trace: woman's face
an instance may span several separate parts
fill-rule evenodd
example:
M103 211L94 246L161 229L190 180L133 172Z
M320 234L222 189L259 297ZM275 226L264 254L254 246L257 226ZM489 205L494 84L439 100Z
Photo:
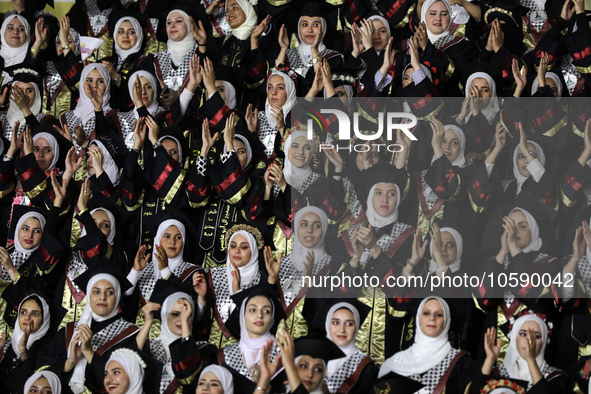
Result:
M279 75L273 75L269 80L267 86L267 97L271 105L282 106L286 103L287 99L287 95L286 86L283 77Z
M510 214L509 217L515 221L516 233L516 237L517 245L522 249L526 248L531 242L532 238L531 229L525 215L522 211L518 210Z
M43 322L42 311L42 307L33 299L29 299L22 304L19 312L18 321L21 330L24 332L26 328L32 328L31 331L32 333L37 332L40 328Z
M354 315L351 311L345 308L343 308L334 312L329 325L329 332L332 340L337 346L342 347L347 345L355 340L356 327L356 323Z
M186 36L188 32L188 27L185 20L181 14L177 12L172 12L168 17L166 25L166 30L168 38L175 42L179 42L183 40Z
M266 296L255 296L247 301L245 311L245 320L246 328L251 338L259 338L270 330L273 310L271 302Z
M128 375L125 369L118 361L113 360L109 361L106 367L104 379L104 385L107 390L109 394L124 394L128 391L130 384L130 380Z
M65 46L69 46L71 50L75 52L77 48L75 42L73 35L70 33L68 33L68 42L64 44L63 45ZM58 35L56 43L56 49L58 56L62 54L63 52L62 45L61 41Z
M52 390L50 385L48 379L42 376L41 376L32 384L27 394L53 394L53 390Z
M18 48L25 44L27 36L25 27L19 19L15 17L8 24L5 31L4 35L5 41L7 45L13 48Z
M301 216L297 230L297 235L298 239L304 247L309 249L315 247L319 243L322 238L323 233L321 219L316 213L312 212L308 212Z
M249 242L246 237L240 234L236 234L232 239L228 248L229 257L231 262L235 264L238 268L246 265L250 261L252 253Z
M48 141L45 138L41 137L34 142L33 147L33 153L42 171L48 170L54 158L54 153Z
M380 157L379 148L377 145L366 142L365 145L370 147L367 152L358 152L356 156L356 166L359 171L364 171L365 167L364 161L368 161L371 167L375 166L380 161ZM365 150L366 148L362 148Z
M441 241L442 243L441 248L442 252L446 265L452 264L455 260L457 256L457 244L455 239L451 233L446 231L441 231Z
M412 76L415 70L411 67L410 66L405 69L402 80L402 84L403 88L405 88L415 81L414 80Z
M386 217L393 213L396 208L397 203L399 198L397 189L395 183L381 182L377 183L372 197L372 201L373 207L376 213L382 217Z
M380 20L374 19L372 22L374 27L374 31L372 39L373 48L377 51L381 51L385 49L387 45L388 41L388 32L384 24Z
M426 21L426 25L430 32L434 34L441 34L446 31L449 26L450 22L450 15L448 9L442 1L435 1L428 10L425 17Z
M97 91L99 95L104 96L106 89L106 81L98 70L94 68L87 76L85 82Z
M21 89L25 96L26 103L29 108L33 105L35 98L36 94L34 86L32 83L29 83L18 81L14 83L14 85Z
M182 252L183 248L183 239L182 234L176 226L169 226L165 231L162 236L160 240L160 245L165 248L168 259L173 259L177 257Z
M108 281L103 279L96 282L91 289L90 300L92 311L99 316L107 316L113 311L116 306L116 296L115 287Z
M302 16L299 26L300 32L300 37L302 41L306 44L311 45L315 40L318 36L322 37L322 17L316 17Z
M182 319L181 314L185 307L183 303L188 300L180 299L172 305L172 306L168 315L167 319L167 323L169 328L172 333L177 336L181 336L182 330Z
M233 146L236 153L238 157L241 167L242 168L244 169L246 165L248 158L247 151L244 143L240 140L235 138L234 140L233 138Z
M236 29L245 22L246 16L244 11L236 0L229 0L226 5L226 12L227 16L226 18L231 28Z
M526 358L527 353L528 343L530 339L529 329L533 329L535 333L536 351L536 357L540 353L543 343L542 344L543 338L541 329L538 323L534 321L525 321L521 327L517 336L516 343L517 348L518 352L521 357Z
M425 304L421 313L419 322L421 330L427 336L434 338L439 336L442 332L445 326L445 312L440 302L435 299L431 299Z
M144 77L140 77L141 89L141 96L142 102L146 107L150 105L151 105L154 100L154 95L155 93L152 85L148 79Z
M165 148L167 152L172 158L178 162L180 158L179 152L179 148L177 142L170 138L166 138L161 141L161 145Z
M317 358L313 358L304 354L298 361L296 367L301 382L305 387L308 392L312 392L318 388L323 382L325 375L325 371L323 359Z
M304 136L299 136L293 140L289 148L289 160L295 167L300 168L306 167L309 163L312 156L312 148L309 140Z
M18 230L18 238L21 245L25 250L30 250L35 248L39 246L41 239L43 231L40 221L36 218L30 217L24 221Z
M545 80L546 84L550 86L551 91L554 96L554 97L558 97L558 89L555 81L551 78L546 78Z
M111 228L111 222L106 212L102 210L96 210L92 215L93 218L95 223L99 229L107 238L110 234Z
M215 87L217 91L220 95L221 97L224 101L226 104L226 91L225 87L224 82L223 80L216 80L215 83Z
M224 390L220 380L213 372L208 371L199 379L195 394L224 394Z
M524 154L520 152L519 152L516 159L516 164L519 172L522 176L526 177L530 177L532 175L531 174L527 167L528 165L527 161ZM532 156L537 159L538 157L538 152L536 148L533 144L529 143L527 143L528 151L529 151L533 152Z
M128 50L132 48L136 44L138 39L136 30L133 26L131 22L125 21L120 24L118 29L115 34L115 38L117 43L120 48L124 50Z
M342 86L335 87L335 92L337 96L341 99L342 103L346 106L348 106L348 95L346 90L344 86L340 85Z
M478 104L479 109L483 109L489 104L492 93L491 88L487 80L483 78L475 78L472 82L471 87L475 87L479 92Z
M455 131L451 129L447 129L445 133L441 143L444 154L449 160L452 164L459 156L461 152L461 146L460 141Z

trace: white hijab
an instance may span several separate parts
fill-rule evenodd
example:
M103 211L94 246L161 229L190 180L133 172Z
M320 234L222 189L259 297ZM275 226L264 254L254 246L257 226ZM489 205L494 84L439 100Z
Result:
M229 253L230 244L236 235L242 235L247 239L251 252L251 257L247 264L241 267L238 267L240 274L241 289L249 288L259 271L259 264L258 260L259 252L256 240L252 234L244 230L240 230L231 235L227 245L226 274L227 277L229 290L231 295L235 294L232 288L233 277L232 276L233 268Z
M119 178L120 174L119 172L119 168L112 157L110 153L104 144L99 140L93 140L90 144L95 143L101 150L103 154L103 170L107 175L113 186L117 186L119 182Z
M379 378L392 371L401 375L406 376L423 373L434 367L444 359L452 349L448 339L448 333L451 323L449 306L444 300L436 296L430 296L422 301L418 309L416 316L416 333L414 345L405 350L397 353L385 361L379 372ZM435 338L430 337L423 333L419 323L423 308L427 302L432 299L436 299L441 305L444 311L445 325L443 331Z
M249 0L237 0L238 5L241 7L246 17L244 22L238 27L232 29L232 35L240 40L244 40L248 39L251 35L252 31L256 28L257 24L257 14ZM226 8L227 6L227 0L226 2Z
M325 380L324 379L320 381L315 389L311 391L308 391L309 394L322 394L324 393L322 389L323 385L323 384ZM296 364L296 367L300 360L303 356L304 355L300 355L300 356L295 357L294 362L295 366ZM321 359L324 368L325 374L325 378L326 376L327 372L327 366L325 361ZM288 392L293 392L295 391L291 389L290 385L289 388Z
M110 223L110 227L109 234L107 237L107 242L111 245L113 245L114 240L116 233L116 223L114 215L108 210L104 208L99 207L92 210L90 212L91 215L98 211L102 211L106 213L109 219ZM83 228L80 237L84 237L87 233L86 228Z
M77 324L77 327L84 324L91 327L93 320L99 322L105 321L114 317L118 314L118 309L117 307L121 298L121 288L117 279L110 274L102 273L93 276L89 281L86 288L86 294L89 295L93 287L96 283L102 280L106 280L114 287L115 291L116 301L114 307L108 315L102 316L97 315L92 309L89 298L85 307ZM84 391L85 373L85 369L87 365L87 361L85 357L81 357L77 362L73 370L72 376L69 382L69 385L74 394L78 394ZM78 330L75 331L71 341L68 345L67 357L70 357L71 345Z
M13 14L15 15L9 15L4 21L0 30L0 42L1 40L0 55L4 60L4 67L6 68L21 63L25 60L28 51L30 40L30 28L29 24L25 18L19 15ZM7 27L16 17L23 25L25 29L26 35L25 43L19 47L15 48L10 47L6 42L5 38L5 34Z
M503 362L503 366L507 369L510 378L520 379L532 383L531 375L526 360L521 357L517 348L516 339L520 331L523 324L528 321L535 321L540 327L540 331L542 334L542 346L540 352L536 357L536 362L541 371L545 368L547 364L544 358L544 354L547 342L548 342L548 332L546 324L540 317L534 314L527 314L518 318L515 322L509 336L510 340L506 355Z
M525 216L531 231L531 240L527 247L521 250L523 253L527 253L537 251L539 251L542 246L543 242L540 236L539 227L535 219L529 212L522 208L516 207L510 212L508 216L512 214L513 212L517 211L521 211Z
M421 8L421 17L420 22L424 22L427 27L427 34L430 42L434 45L439 39L450 35L450 32L452 12L451 6L448 0L426 0L423 4ZM426 21L426 16L429 9L436 1L441 1L446 7L448 11L449 15L450 21L446 30L439 34L435 34L430 31Z
M514 150L513 157L513 174L517 182L518 187L517 188L517 193L520 192L523 184L529 177L522 176L519 171L516 160L520 152L520 147L521 146L517 145ZM531 140L527 140L527 143L532 144L536 148L538 157L537 159L543 167L545 163L545 155L541 146L536 142ZM539 178L537 181L534 177L535 182L539 181Z
M300 24L303 17L307 15L303 15L298 20L297 39L299 43L297 48L301 61L306 65L311 64L313 56L310 44L306 44L300 35ZM327 23L325 19L321 17L322 31L322 37L318 46L318 52L321 53L326 49L326 45L322 42L325 36L327 31Z
M231 83L227 81L222 81L224 85L225 89L226 100L225 101L226 106L228 107L232 110L236 108L236 92L235 88L232 83Z
M556 85L557 91L557 98L556 96L557 101L559 101L562 95L562 90L563 86L559 76L556 73L549 71L546 74L546 78L549 78L553 80ZM538 79L536 77L532 83L531 94L532 96L538 91L539 85Z
M370 224L375 228L381 228L393 223L397 221L398 215L398 210L400 203L401 196L399 187L395 184L397 196L397 200L395 208L392 213L385 217L378 214L375 210L372 199L376 189L377 183L371 187L368 196L366 215ZM392 181L387 183L393 183Z
M24 115L18 106L13 102L11 102L8 108L6 115L11 128L14 128L15 123L18 121L22 125L24 125L26 121ZM38 87L36 83L32 83L35 93L35 97L33 102L29 109L33 115L37 115L41 113L42 105L42 99L41 94Z
M327 369L328 376L329 378L335 374L338 371L348 358L354 354L356 349L355 344L357 334L361 325L359 312L353 305L347 302L339 302L331 307L328 312L326 318L325 325L326 337L332 341L330 330L330 324L333 316L336 311L342 309L347 309L354 315L356 327L354 336L348 344L344 346L339 346L340 350L345 354L345 357L340 358L328 361Z
M18 238L18 232L19 230L27 219L32 218L39 220L42 230L44 229L46 222L45 217L41 214L35 211L31 211L26 213L19 219L15 228L14 243L15 251L23 254L27 256L27 257L33 252L39 248L39 245L33 248L29 249L25 249L20 242Z
M208 372L213 373L219 380L223 388L223 394L233 394L234 390L233 377L230 371L224 367L212 364L203 369L201 373L197 382Z
M452 272L456 272L460 269L461 265L461 261L463 249L463 239L460 233L456 230L450 227L443 227L439 229L441 233L445 232L449 232L455 240L456 244L456 258L448 267ZM432 257L429 267L429 271L433 273L438 269L435 261ZM433 256L433 242L430 242L429 245L430 251L430 255Z
M465 97L469 97L470 92L470 88L474 80L474 79L481 78L486 80L489 86L491 94L490 100L488 104L484 109L480 110L484 116L485 116L489 123L492 123L496 115L500 110L500 108L496 90L496 84L492 77L488 74L484 72L477 72L470 75L467 81L465 91ZM465 123L469 120L471 116L471 112L469 112L465 119ZM434 0L437 1L443 1L441 0Z
M246 170L250 165L252 160L253 154L252 149L249 142L247 138L242 135L236 133L232 139L236 139L240 141L244 144L246 151L247 156L247 160L243 169ZM227 153L227 148L224 143L223 153Z
M274 336L270 332L271 327L273 327L274 323L275 307L273 302L271 300L272 316L269 325L269 330L259 338L251 338L246 327L245 319L246 305L249 300L257 296L255 295L243 300L240 309L240 339L238 343L244 357L247 368L249 368L260 360L262 352L261 353L263 347L269 339L274 339Z
M85 67L82 71L80 79L79 99L73 114L82 119L82 125L86 124L90 119L94 118L95 114L94 106L91 100L87 95L84 88L84 84L89 74L94 70L98 70L105 82L105 91L102 96L103 102L102 107L105 114L111 110L109 102L110 100L110 76L106 68L102 64L92 63Z
M283 111L284 121L286 120L288 115L295 104L297 100L295 83L293 81L290 77L281 71L273 70L268 79L267 80L267 87L270 80L273 76L278 75L283 78L286 89L287 98L285 103L282 105ZM276 128L277 124L275 119L272 115L271 109L272 107L267 97L265 104L265 113L267 120L269 124L272 128Z
M24 298L19 305L18 310L18 316L20 316L20 311L23 304L27 301L32 299L41 301L42 317L43 321L41 327L39 327L37 331L30 334L26 346L29 350L34 343L45 336L49 329L51 323L49 306L43 298L43 297L33 293ZM21 354L19 348L19 344L24 334L17 319L11 341L12 349L19 358Z
M109 358L109 359L105 366L105 371L107 370L108 364L112 361L116 361L123 367L129 378L129 386L125 394L143 394L143 382L145 373L144 368L146 368L146 364L137 353L132 350L126 348L122 348L114 351Z
M312 173L309 161L305 166L300 168L295 166L289 159L291 145L298 137L304 137L309 142L313 149L314 145L313 141L308 139L307 132L301 131L298 131L291 133L285 142L285 159L283 172L288 185L295 188L300 188ZM310 157L310 161L312 160L312 154Z
M460 151L457 158L452 162L453 166L463 167L465 164L465 154L466 138L464 133L459 126L451 124L443 126L446 131L451 129L457 135L460 145Z
M391 36L391 30L388 21L383 17L379 15L373 15L368 18L370 21L377 20L381 22L384 26L387 32L388 36L387 35L387 40L389 40ZM380 51L376 51L378 55L382 52Z
M52 372L47 370L43 370L35 373L28 378L24 386L24 393L28 393L30 389L38 378L45 377L48 381L50 386L53 394L61 394L61 389L62 389L60 380L56 374Z
M55 169L56 164L59 159L60 152L59 145L55 137L49 133L45 132L41 132L36 134L33 138L34 144L40 138L44 138L49 144L53 152L54 156L50 165L46 171L50 171Z
M171 59L174 65L174 66L178 67L183 61L186 55L189 54L192 49L196 44L196 41L192 34L190 26L190 22L189 17L187 13L179 9L175 9L168 13L166 20L169 18L172 13L179 13L183 18L185 22L187 31L187 35L180 41L176 42L170 39L170 37L167 41L167 48L171 56Z
M136 44L129 49L125 50L121 48L117 43L116 39L114 39L115 45L115 49L116 53L121 60L127 59L127 57L140 51L143 41L143 30L140 24L137 19L133 17L126 16L119 19L116 24L114 30L115 36L120 26L123 22L127 22L131 23L136 33L137 40Z
M183 258L184 248L187 240L186 237L186 230L184 224L179 221L175 219L167 219L160 224L157 230L156 236L154 237L154 241L152 251L152 263L154 266L154 272L155 280L161 279L160 271L158 267L158 261L156 257L156 245L160 245L163 234L167 231L169 227L174 226L178 229L181 234L183 241L183 245L181 251L177 257L173 258L168 258L168 266L171 271L173 271L179 266L183 263Z
M177 145L178 152L179 156L179 162L182 166L182 158L183 160L182 151L182 147L180 142L177 138L170 135L166 135L161 137L160 137L158 141L161 142L166 139L170 139L174 141Z
M134 84L137 77L143 77L147 79L151 85L153 90L153 97L152 101L146 108L152 116L156 115L158 109L157 92L158 85L156 79L153 74L147 71L141 70L133 73L129 79L128 88L129 94L133 99L133 94ZM139 120L139 115L135 106L134 107L133 112L136 120Z
M166 363L170 365L171 359L171 355L169 349L169 345L176 340L180 338L180 336L173 334L170 329L168 325L168 316L170 313L172 307L178 300L182 299L186 299L191 305L194 310L194 303L190 295L183 292L175 292L168 296L165 300L162 305L161 312L161 332L159 338L164 348L168 363Z
M296 213L294 221L294 240L291 255L291 262L298 271L303 272L305 269L306 256L310 251L314 252L315 260L316 264L328 255L325 249L325 239L328 227L328 222L326 213L318 207L308 206L301 209ZM304 215L309 212L316 214L320 219L322 230L322 235L317 245L311 248L307 248L302 244L297 235L301 220ZM309 223L310 227L313 224Z

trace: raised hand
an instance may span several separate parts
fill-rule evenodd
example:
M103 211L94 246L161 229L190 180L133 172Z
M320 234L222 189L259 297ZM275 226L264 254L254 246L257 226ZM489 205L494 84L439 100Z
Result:
M82 126L76 126L74 129L73 138L74 142L83 149L87 148L90 142Z
M305 276L310 276L313 272L315 264L315 255L313 249L306 254L306 261L304 261L304 264L305 268L303 272L304 277Z
M539 88L546 85L546 74L548 69L549 61L549 57L547 52L542 52L542 56L540 59L540 63L538 69L537 75L537 79L539 84Z
M527 70L524 66L520 71L519 68L519 63L517 59L513 59L512 64L512 71L514 79L516 83L516 88L515 92L514 97L519 97L521 94L527 82Z
M158 141L159 137L159 131L160 131L158 123L155 121L153 117L149 116L145 119L146 124L148 128L148 137L151 143L154 144Z
M84 90L87 96L88 96L92 103L96 112L99 112L103 110L102 105L103 107L103 99L102 95L99 94L98 90L93 87L90 83L85 82L84 85Z
M245 114L245 120L247 124L247 129L248 127L249 131L253 133L257 131L258 123L258 109L254 109L254 112L253 109L253 105L249 103Z
M190 77L189 83L187 87L190 91L194 93L197 87L203 82L203 78L201 72L201 66L199 62L199 57L196 53L190 61L189 77Z
M154 255L158 263L158 269L161 271L168 267L168 257L165 248L160 245L155 245L155 248Z
M200 46L206 44L207 38L207 34L205 29L200 19L198 22L198 24L196 24L192 16L189 17L190 21L190 26L191 32L193 36Z
M14 126L9 148L6 154L10 158L14 159L17 151L23 143L24 136L24 132L19 135L18 136L18 131L20 127L20 123L21 122L17 121Z
M147 265L148 257L146 253L147 249L147 245L141 245L137 252L135 257L134 260L133 269L138 272L142 271L145 267Z
M216 132L212 138L209 126L209 122L207 118L202 122L202 148L200 154L203 157L207 157L209 151L219 136L219 132Z
M417 265L420 260L423 259L425 254L428 243L427 239L421 242L422 237L422 233L420 228L415 231L413 240L411 257L408 262L413 268Z
M88 154L92 159L92 165L95 171L95 175L98 179L103 173L104 171L104 158L102 150L96 145L90 145L87 150Z
M145 324L150 325L152 325L154 321L154 317L153 313L161 309L162 305L157 303L151 302L147 302L142 308L145 320Z
M226 119L225 128L223 132L224 141L226 148L227 152L234 150L233 141L235 133L235 124L236 118L235 113L231 113Z
M233 269L231 274L232 276L232 285L233 293L238 293L241 289L241 279L240 272L237 266L233 263L232 264Z
M266 29L270 22L271 16L272 15L267 15L255 28L252 32L251 35L251 40L259 40L261 36Z
M69 179L64 176L61 182L57 179L56 172L51 172L51 182L55 197L53 202L54 207L61 208L61 206L67 191L67 187Z
M82 184L78 200L77 206L79 211L84 211L88 209L88 203L90 199L91 196L90 179L91 178L87 178Z
M33 144L32 133L30 128L31 127L27 125L25 131L24 130L23 145L23 150L25 155L31 154L33 151Z
M266 246L264 249L264 254L265 264L268 274L268 282L273 285L275 284L279 276L279 270L280 272L282 254L280 253L278 254L277 259L274 259L270 246Z
M207 290L207 285L203 271L196 271L193 275L192 280L194 291L198 295L201 305L205 305L205 298Z

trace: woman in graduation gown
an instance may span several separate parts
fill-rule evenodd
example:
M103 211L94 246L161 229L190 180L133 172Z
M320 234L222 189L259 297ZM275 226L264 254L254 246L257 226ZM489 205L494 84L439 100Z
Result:
M325 250L325 239L329 230L326 212L317 207L309 206L301 209L296 213L294 221L294 239L291 253L281 259L281 266L278 274L279 282L278 289L282 303L287 315L286 325L290 327L289 331L297 336L307 331L307 326L301 315L304 299L308 289L303 281L302 276L315 277L320 277L328 275L331 269L331 257ZM266 251L264 257L269 258Z
M24 298L19 304L14 329L10 343L5 350L4 342L0 339L0 354L0 372L3 376L1 385L4 392L18 392L35 369L37 353L42 346L42 342L46 341L54 334L49 332L52 320L49 306L44 298L36 293L32 293Z
M101 357L108 357L113 350L122 347L133 347L135 343L135 335L140 331L138 327L124 320L119 313L121 298L129 283L116 271L111 270L108 264L102 264L86 272L77 278L78 287L83 288L88 296L88 301L80 318L77 323L71 322L58 332L52 342L47 344L37 357L37 367L49 366L50 370L60 376L62 380L68 382L71 389L74 393L80 393L84 391L86 377L86 383L92 386L87 388L93 391L100 391L102 382L93 387L94 381L93 376L97 376L97 372L92 369L100 365L99 374L104 374L103 363L92 363L95 353Z
M24 63L35 63L29 50L30 40L30 26L28 22L23 16L17 14L11 15L4 19L0 32L0 38L1 44L0 55L4 60L4 68L21 65L26 66Z
M423 300L418 308L416 316L417 326L414 344L409 348L396 354L388 359L382 366L379 373L380 377L392 371L398 374L409 377L425 385L424 390L429 393L433 392L464 393L469 384L480 375L477 365L469 356L467 352L453 349L448 339L448 333L451 322L450 309L446 302L439 297L431 296Z
M195 308L194 302L190 295L181 291L176 291L175 287L160 282L155 286L153 300L144 306L145 323L136 339L138 348L148 352L163 365L158 392L163 393L183 387L194 387L194 380L196 375L203 366L212 362L216 349L205 342L193 340L192 331L193 320L203 313ZM154 320L153 312L160 310L161 322L161 330L159 336L154 339L147 339ZM192 357L184 358L188 351ZM175 359L180 354L181 360Z
M211 268L206 276L202 277L195 287L200 297L205 297L207 309L213 311L205 313L205 316L212 315L211 327L208 331L209 337L208 342L212 343L221 348L231 339L232 335L226 324L233 310L237 307L232 297L237 293L261 283L265 283L267 278L260 269L259 253L263 248L263 236L257 228L244 224L232 226L227 232L225 237L227 254L225 267L219 267ZM203 305L199 305L200 310Z
M31 393L36 393L40 389L42 393L53 394L62 394L62 385L59 377L54 373L50 371L39 371L30 376L26 383L24 387L24 393L28 394Z
M495 372L502 377L524 380L528 382L527 393L568 393L568 380L564 372L548 364L545 359L545 349L550 340L547 322L536 314L530 314L526 313L512 321L509 346L501 366L497 367ZM482 374L490 374L500 352L501 341L496 341L496 331L491 327L487 332L485 339L485 346L487 357L482 367Z
M114 11L110 17L113 28L111 33L114 37L114 49L111 63L107 61L102 61L102 63L107 69L113 83L111 87L112 106L121 111L127 111L132 109L133 101L133 97L130 93L129 85L132 85L136 81L130 77L140 68L145 69L143 62L147 59L143 54L143 50L144 30L138 19L130 15L122 15Z
M327 385L330 393L361 393L359 390L377 378L379 370L378 364L369 356L356 347L357 334L362 323L359 311L353 304L345 301L334 304L327 312L325 325L326 337L336 344L344 354L344 357L334 359L328 362L327 369Z

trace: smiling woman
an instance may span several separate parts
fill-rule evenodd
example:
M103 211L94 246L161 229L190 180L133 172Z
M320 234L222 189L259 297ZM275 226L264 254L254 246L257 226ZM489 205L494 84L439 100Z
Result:
M7 67L19 64L25 61L28 55L28 51L30 35L30 29L29 24L25 18L19 15L15 15L14 17L5 19L0 30L0 41L1 39L0 55L4 60L4 66Z

